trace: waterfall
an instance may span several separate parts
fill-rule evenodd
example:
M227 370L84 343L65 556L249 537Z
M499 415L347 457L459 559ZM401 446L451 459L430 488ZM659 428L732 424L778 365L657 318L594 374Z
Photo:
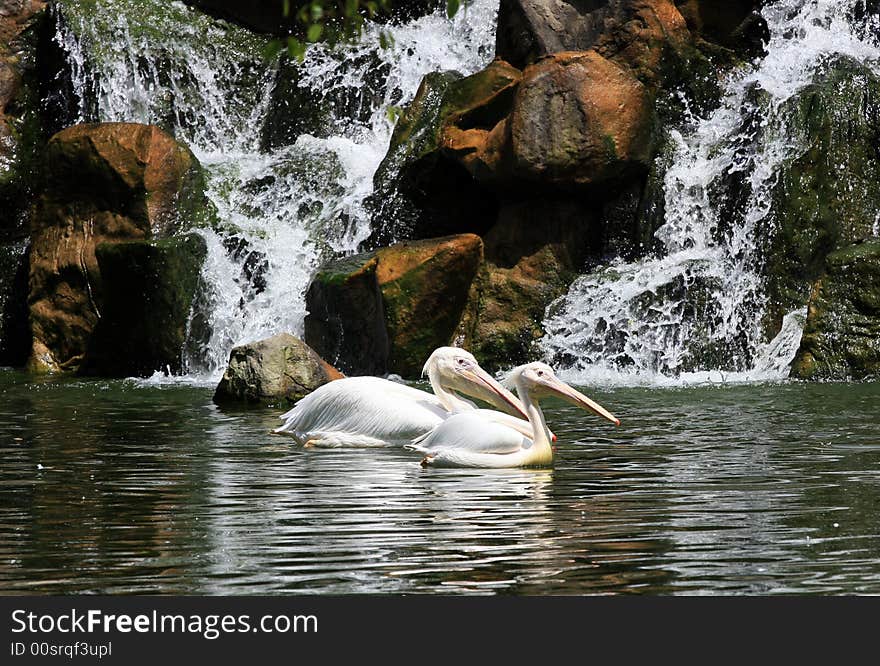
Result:
M853 26L852 15L857 2L840 0L775 0L762 11L772 34L765 57L727 80L720 106L705 118L694 118L686 130L670 132L671 164L665 174L665 219L654 235L660 250L636 262L617 260L578 279L564 296L547 308L543 352L571 381L632 384L676 383L684 381L762 380L784 378L799 346L805 308L786 315L778 335L768 342L763 322L767 301L763 291L761 248L773 232L771 191L781 165L804 149L789 129L783 109L785 102L811 82L815 73L830 56L842 54L875 67L880 55L877 43ZM729 209L730 195L723 186L733 176L740 178L750 195L733 220Z
M262 133L276 84L278 63L264 61L267 39L202 14L179 2L118 0L60 0L56 41L66 54L79 104L79 120L156 123L187 143L208 172L208 195L218 210L219 228L199 230L209 245L203 273L204 290L191 329L200 331L187 350L191 379L213 382L224 369L231 347L285 331L301 335L305 308L304 294L314 269L329 253L352 252L369 233L369 217L363 203L372 191L372 176L386 153L393 127L393 109L410 101L425 73L438 70L477 71L492 59L498 0L473 0L451 21L442 11L390 28L393 41L385 48L379 47L381 27L368 22L358 43L309 47L296 85L309 90L313 99L335 99L346 95L359 101L356 114L349 108L331 111L319 136L304 133L284 146L263 148Z

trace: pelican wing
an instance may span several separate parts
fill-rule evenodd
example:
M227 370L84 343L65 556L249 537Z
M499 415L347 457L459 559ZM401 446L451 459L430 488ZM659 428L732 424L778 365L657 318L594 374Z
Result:
M355 377L337 380L326 384L301 400L289 411L282 416L286 423L275 431L307 435L311 433L354 433L390 442L407 441L432 429L448 415L434 395L388 380L372 377Z
M471 453L502 454L514 453L532 445L532 440L521 432L504 424L494 417L492 410L476 410L478 411L456 414L446 419L429 432L413 441L412 448L423 453L434 453L447 450L465 450ZM531 429L527 422L523 422L527 429ZM482 412L492 412L489 415Z

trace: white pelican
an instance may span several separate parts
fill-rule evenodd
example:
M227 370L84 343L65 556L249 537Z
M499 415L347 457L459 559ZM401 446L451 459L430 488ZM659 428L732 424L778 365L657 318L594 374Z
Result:
M507 381L514 385L524 405L535 436L524 434L521 429L513 429L484 415L485 410L459 413L446 419L430 432L414 440L407 448L424 454L422 466L498 468L537 466L546 466L552 463L551 436L537 400L542 396L555 395L580 407L591 410L618 425L620 421L604 408L558 379L548 365L537 362L518 367L511 372Z
M488 412L494 419L531 436L531 428L521 402L479 366L475 358L464 349L443 346L434 351L424 366L423 374L427 374L435 395L392 381L375 377L356 377L339 379L326 384L301 400L282 417L286 423L273 432L293 435L305 447L362 447L401 446L430 431L451 415L467 411ZM460 396L459 392L484 400L516 416L488 410L478 410L473 403Z

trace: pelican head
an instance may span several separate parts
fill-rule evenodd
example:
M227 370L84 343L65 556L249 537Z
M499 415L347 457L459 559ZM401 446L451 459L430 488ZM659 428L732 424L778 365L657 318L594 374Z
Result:
M536 399L545 396L553 395L584 409L589 410L619 426L621 421L597 403L565 383L556 376L552 368L545 363L535 362L514 369L507 378L506 383L521 387L528 392L529 396Z
M440 347L433 352L424 365L423 374L429 377L437 393L437 387L465 394L485 401L505 412L524 419L528 418L522 404L514 395L480 367L474 356L461 348L449 347Z

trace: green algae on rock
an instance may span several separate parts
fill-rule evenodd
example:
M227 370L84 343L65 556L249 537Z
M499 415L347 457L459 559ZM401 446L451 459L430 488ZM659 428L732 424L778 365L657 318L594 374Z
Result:
M802 343L793 365L793 376L803 379L824 379L835 380L880 378L880 240L872 240L832 252L827 258L827 272L813 286Z
M281 406L293 403L328 382L343 377L341 373L321 358L316 352L303 342L289 333L283 333L264 340L236 347L231 352L228 366L214 394L213 401L219 405L244 404L271 406Z

